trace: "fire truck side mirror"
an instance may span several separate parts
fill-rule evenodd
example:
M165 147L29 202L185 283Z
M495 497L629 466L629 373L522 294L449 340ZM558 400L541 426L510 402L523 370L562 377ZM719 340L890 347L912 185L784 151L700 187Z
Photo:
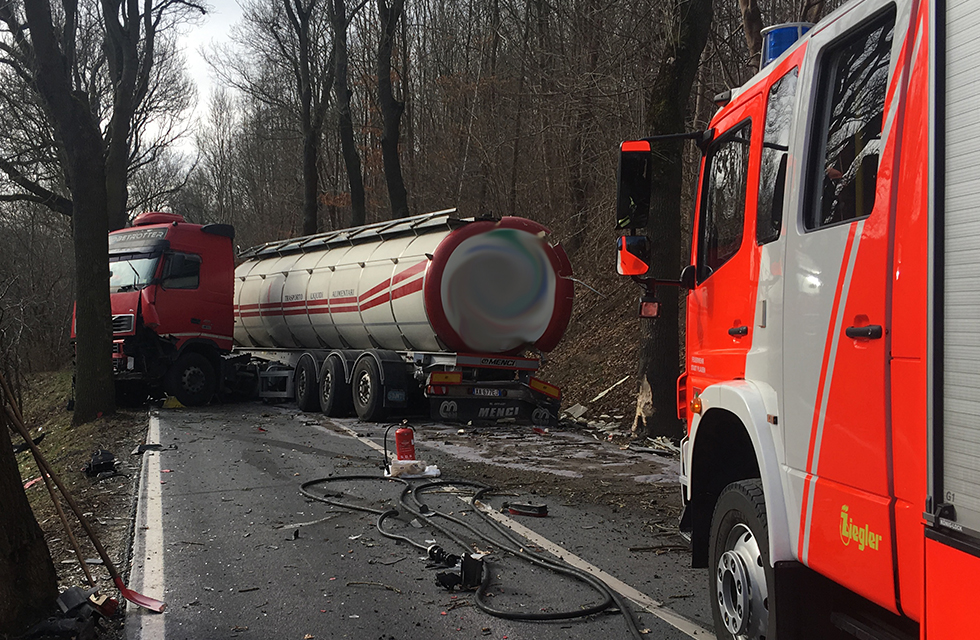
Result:
M650 242L647 236L620 236L617 240L617 274L628 276L642 276L647 274L649 270L650 252Z
M638 141L626 141L622 142L617 184L616 229L634 229L646 227L649 220L651 189L650 165L652 157L650 143L644 140Z

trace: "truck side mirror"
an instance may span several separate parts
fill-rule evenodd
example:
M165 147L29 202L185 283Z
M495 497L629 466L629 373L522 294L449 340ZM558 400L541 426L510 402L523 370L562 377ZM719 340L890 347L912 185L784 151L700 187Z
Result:
M680 278L680 286L685 289L692 290L696 287L696 281L697 267L694 265L688 265L681 271Z
M650 212L651 186L650 165L652 160L650 142L643 140L638 141L626 141L622 143L617 183L616 229L635 229L647 226Z
M628 276L645 276L649 270L650 250L650 242L647 236L620 236L617 240L617 274Z

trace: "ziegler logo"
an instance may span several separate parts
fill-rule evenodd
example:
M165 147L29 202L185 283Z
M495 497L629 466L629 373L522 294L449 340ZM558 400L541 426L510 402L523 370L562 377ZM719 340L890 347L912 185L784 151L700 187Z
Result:
M842 505L841 510L840 534L843 545L848 546L852 540L857 542L859 550L863 551L866 547L876 551L879 550L879 544L883 536L872 532L867 524L861 527L853 523L853 519L848 515L848 505Z

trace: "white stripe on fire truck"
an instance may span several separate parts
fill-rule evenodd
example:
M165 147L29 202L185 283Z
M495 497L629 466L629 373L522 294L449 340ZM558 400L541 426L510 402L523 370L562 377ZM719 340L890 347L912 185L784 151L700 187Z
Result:
M848 297L864 224L863 220L856 223L851 231L853 238L850 248L849 254L845 254L846 266L843 273L839 277L843 278L840 295L835 306L831 320L833 330L830 341L826 370L821 381L820 398L820 405L814 409L817 411L816 432L814 439L812 458L807 470L806 483L804 494L807 498L805 508L805 526L800 560L806 565L808 559L814 497L814 485L816 480L830 387L834 371L834 366L844 319L844 311Z

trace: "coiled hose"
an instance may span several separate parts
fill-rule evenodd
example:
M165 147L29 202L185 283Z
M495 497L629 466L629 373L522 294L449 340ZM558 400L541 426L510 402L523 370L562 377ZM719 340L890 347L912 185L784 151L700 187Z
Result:
M498 609L490 605L486 599L492 574L488 566L484 569L482 582L476 593L475 604L487 614L504 619L526 621L564 620L598 614L614 606L622 613L632 636L638 640L644 639L635 617L622 596L596 577L580 569L529 550L512 532L489 517L481 500L493 488L476 482L442 480L413 485L401 478L380 478L374 475L341 475L310 480L301 485L300 490L304 496L334 506L377 515L376 526L380 534L388 538L406 543L427 553L430 547L403 536L384 530L384 523L387 518L399 515L398 509L379 510L318 495L310 491L311 487L331 482L354 481L371 481L396 482L403 485L399 500L401 508L422 522L455 542L467 553L471 552L470 544L450 529L436 522L434 518L439 517L467 530L483 541L530 563L586 584L602 596L602 601L590 607L566 611L531 613ZM431 510L419 497L423 492L448 487L469 487L477 490L470 503L480 518L506 539L510 544L491 538L468 523L447 514Z

